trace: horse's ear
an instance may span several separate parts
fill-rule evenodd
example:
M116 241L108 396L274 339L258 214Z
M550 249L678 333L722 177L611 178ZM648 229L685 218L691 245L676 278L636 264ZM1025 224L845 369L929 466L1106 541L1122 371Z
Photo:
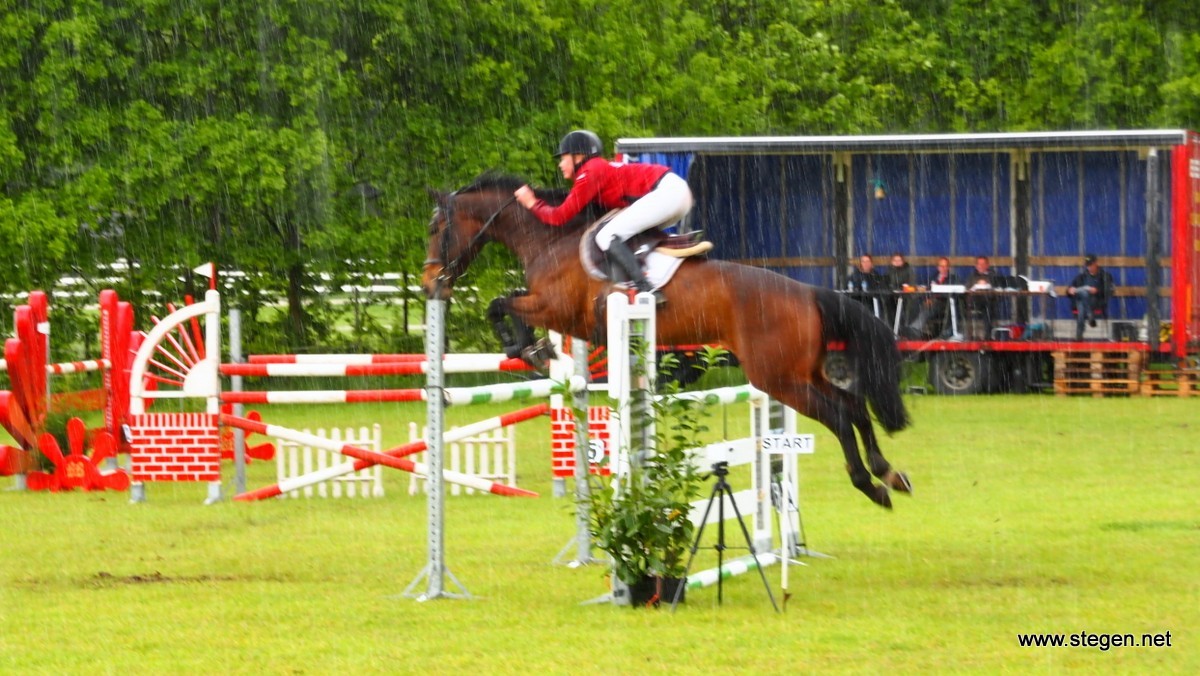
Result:
M443 191L435 189L431 187L426 187L426 192L435 202L439 207L443 207L447 206L449 194Z

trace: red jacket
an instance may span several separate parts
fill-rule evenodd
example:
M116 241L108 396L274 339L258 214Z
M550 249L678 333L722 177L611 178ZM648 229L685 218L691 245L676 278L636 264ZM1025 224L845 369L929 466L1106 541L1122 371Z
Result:
M668 167L661 165L617 162L595 157L586 161L577 171L572 189L562 204L556 207L548 205L539 199L531 210L539 220L554 226L561 226L579 214L589 202L596 201L606 209L612 209L626 207L652 190L663 176L670 171Z

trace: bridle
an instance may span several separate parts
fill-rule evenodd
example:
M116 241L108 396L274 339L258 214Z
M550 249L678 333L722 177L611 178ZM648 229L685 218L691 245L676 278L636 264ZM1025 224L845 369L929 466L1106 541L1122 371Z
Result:
M454 280L451 271L457 268L466 251L470 251L480 240L502 212L517 200L514 194L487 218L480 230L473 236L466 246L460 249L460 254L448 262L443 262L450 257L450 238L447 237L454 223L453 218L454 202L459 191L454 191L448 195L446 203L445 218L445 227L438 233L440 237L439 258L429 258L424 261L425 266L438 264L442 266L441 271L434 281L438 289Z

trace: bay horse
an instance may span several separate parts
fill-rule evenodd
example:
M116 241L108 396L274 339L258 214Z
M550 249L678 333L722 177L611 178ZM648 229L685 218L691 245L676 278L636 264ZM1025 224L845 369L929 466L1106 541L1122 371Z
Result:
M879 447L867 405L888 435L905 428L910 422L899 387L901 356L890 329L858 303L831 290L807 285L765 269L714 259L687 258L663 290L666 300L655 318L659 344L718 344L735 354L750 384L831 430L841 445L852 484L878 505L891 509L890 489L911 494L911 484L904 473L892 469ZM513 192L525 183L514 177L485 173L468 186L451 193L429 190L436 204L429 227L428 256L423 269L423 288L430 298L449 299L453 285L489 241L511 249L523 266L528 292L502 299L506 310L528 324L588 341L604 323L595 310L597 299L611 292L612 283L590 278L579 260L580 240L591 215L583 215L562 227L547 226L513 200ZM824 374L822 366L829 341L841 341L856 368L854 392L835 388ZM538 196L554 204L563 198L562 193L540 190ZM862 440L870 472L860 456L855 429ZM875 484L870 473L884 482Z

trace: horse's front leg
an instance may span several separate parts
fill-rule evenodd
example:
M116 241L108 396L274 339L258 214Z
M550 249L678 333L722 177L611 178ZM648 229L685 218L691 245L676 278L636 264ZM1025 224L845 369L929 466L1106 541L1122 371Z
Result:
M514 358L520 356L521 352L533 344L533 336L530 328L513 310L514 301L527 292L518 290L509 295L496 298L489 304L486 315L507 357Z
M552 318L548 314L546 304L542 301L542 297L521 289L507 296L495 299L488 308L488 317L501 340L506 354L509 358L520 357L537 370L544 371L549 361L558 357L549 341L544 338L535 341L533 327L549 328Z

